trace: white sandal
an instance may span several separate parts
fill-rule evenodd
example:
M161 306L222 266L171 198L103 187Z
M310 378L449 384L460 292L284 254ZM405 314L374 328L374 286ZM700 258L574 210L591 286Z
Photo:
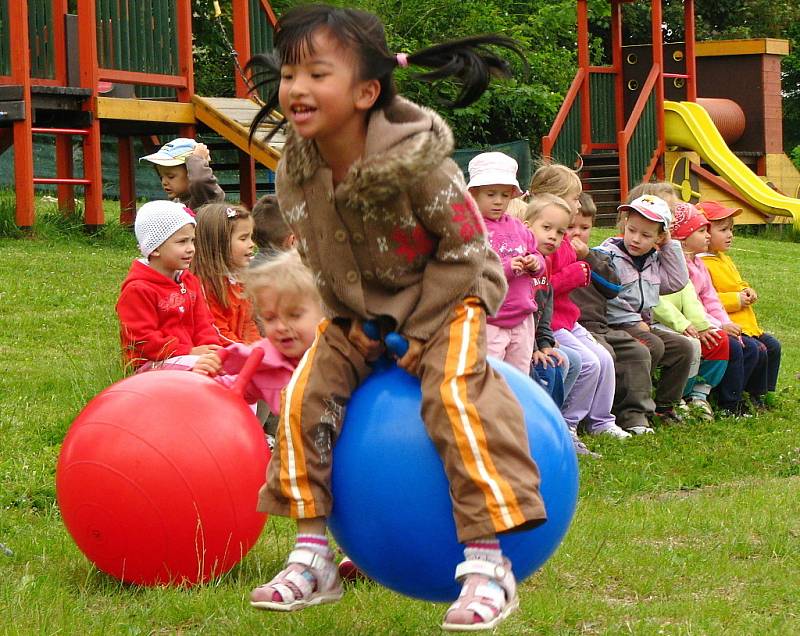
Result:
M493 629L520 606L516 590L516 583L509 560L505 558L502 565L483 560L474 559L460 563L456 569L456 580L464 584L459 597L448 610L441 628L446 631L479 631ZM476 617L481 620L475 622Z
M341 599L343 591L336 564L331 559L327 559L316 552L305 548L296 548L289 554L286 567L269 582L254 589L251 593L250 604L255 608L280 611L293 611L316 605L335 602ZM281 600L275 600L276 592Z

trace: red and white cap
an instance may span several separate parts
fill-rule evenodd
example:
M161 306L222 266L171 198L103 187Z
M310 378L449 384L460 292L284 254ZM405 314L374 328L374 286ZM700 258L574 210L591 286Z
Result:
M627 204L619 205L618 212L631 211L637 213L649 220L662 224L666 231L672 221L672 213L667 202L656 196L647 194L640 197Z

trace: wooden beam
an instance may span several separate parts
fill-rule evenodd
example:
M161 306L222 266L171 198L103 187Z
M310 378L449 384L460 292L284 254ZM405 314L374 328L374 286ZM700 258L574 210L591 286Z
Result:
M193 99L195 106L195 115L198 120L225 138L242 151L250 155L257 161L271 170L275 170L281 154L274 148L266 144L258 137L254 138L251 145L249 138L249 122L238 121L228 115L224 108L220 108L220 104L233 102L233 100L216 100L195 95ZM249 102L253 115L259 110L258 105L248 100L235 100L236 103L246 106ZM241 112L241 107L235 109Z
M35 216L34 205L33 158L30 65L28 23L28 2L12 2L8 4L9 14L9 39L13 44L10 48L12 83L22 87L22 100L26 106L25 119L13 122L14 168L14 186L16 197L16 209L15 222L20 227L32 227Z
M783 39L763 38L756 39L702 41L696 43L695 53L698 57L771 54L785 56L789 54L789 42Z
M192 125L196 123L194 105L190 103L164 102L151 100L122 98L97 97L97 115L99 119L107 119L137 121L147 121L182 124Z
M135 216L136 206L135 163L133 153L133 146L131 136L118 137L118 157L120 194L120 225L129 226L133 225Z

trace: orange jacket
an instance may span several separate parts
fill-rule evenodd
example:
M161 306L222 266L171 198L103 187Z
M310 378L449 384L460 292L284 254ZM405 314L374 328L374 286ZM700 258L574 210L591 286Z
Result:
M207 294L207 300L213 319L213 323L223 340L227 342L239 342L248 344L261 338L256 324L253 318L252 303L245 297L242 284L238 282L229 282L226 286L228 307L224 307L213 294Z

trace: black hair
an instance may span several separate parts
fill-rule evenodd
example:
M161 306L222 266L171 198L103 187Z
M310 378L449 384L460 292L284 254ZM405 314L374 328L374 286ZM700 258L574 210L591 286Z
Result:
M294 64L305 55L313 52L313 35L319 28L326 28L342 45L356 52L360 65L360 80L377 79L380 84L380 93L371 110L387 107L397 94L392 72L400 65L397 56L388 50L384 27L379 18L373 14L356 9L338 8L322 4L310 4L295 7L282 16L277 23L274 41L275 52L255 55L245 66L251 73L255 90L264 89L267 95L265 104L256 115L250 127L251 140L262 121L275 126L267 136L268 141L285 123L285 119L274 117L273 111L278 105L278 90L280 79L280 69L283 64ZM527 70L528 65L521 48L515 41L501 35L485 34L444 42L407 55L408 64L427 67L429 71L414 75L417 79L431 81L453 77L460 85L460 90L455 99L445 103L451 107L465 107L477 100L486 91L493 76L508 77L512 74L510 63L487 47L495 46L517 54Z

